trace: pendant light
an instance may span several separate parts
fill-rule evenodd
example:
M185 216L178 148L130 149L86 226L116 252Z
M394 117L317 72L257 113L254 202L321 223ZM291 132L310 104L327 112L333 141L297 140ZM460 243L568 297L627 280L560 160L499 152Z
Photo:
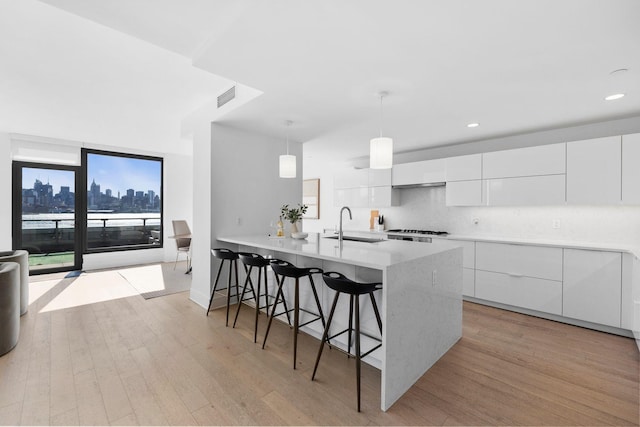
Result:
M280 178L296 178L296 156L289 154L289 150L288 129L292 122L287 120L284 124L287 126L286 139L287 155L279 155L279 174Z
M393 142L392 138L382 136L382 103L383 97L387 96L389 92L379 92L380 100L380 136L370 140L370 169L389 169L392 167L393 157Z

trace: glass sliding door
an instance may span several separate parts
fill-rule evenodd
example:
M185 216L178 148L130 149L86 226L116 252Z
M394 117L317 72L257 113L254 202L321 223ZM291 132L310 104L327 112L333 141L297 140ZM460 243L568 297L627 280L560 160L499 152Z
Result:
M13 249L26 249L29 253L30 274L60 271L78 270L82 268L82 227L80 226L79 215L81 203L81 193L79 179L80 167L18 162L13 162Z

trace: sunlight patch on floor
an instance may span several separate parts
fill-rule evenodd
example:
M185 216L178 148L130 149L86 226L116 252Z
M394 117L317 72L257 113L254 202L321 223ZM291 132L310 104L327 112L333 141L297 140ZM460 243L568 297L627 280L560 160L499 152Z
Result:
M47 312L100 302L138 295L138 291L123 277L116 271L102 271L104 272L84 273L74 280L42 309L41 312Z
M52 289L62 281L62 279L55 279L51 280L47 280L34 282L30 282L29 287L29 305L31 305L37 301L41 297Z
M165 278L163 274L162 265L156 264L117 270L119 271L117 272L136 289L141 294L166 289Z

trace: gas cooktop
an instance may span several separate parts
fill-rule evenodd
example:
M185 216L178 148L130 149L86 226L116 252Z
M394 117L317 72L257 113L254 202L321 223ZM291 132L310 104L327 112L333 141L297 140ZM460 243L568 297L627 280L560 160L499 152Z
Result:
M440 231L427 230L409 229L392 229L387 231L389 232L387 233L399 233L408 234L429 235L433 235L444 236L448 235L448 232Z

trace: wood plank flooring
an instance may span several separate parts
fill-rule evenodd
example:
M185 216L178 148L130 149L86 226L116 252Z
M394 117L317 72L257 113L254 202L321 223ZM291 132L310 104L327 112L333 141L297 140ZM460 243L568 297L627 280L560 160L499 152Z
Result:
M74 281L70 278L61 280L34 303L22 320L19 346L0 359L0 423L4 425L364 425L640 425L639 352L633 340L465 302L463 338L386 413L379 411L380 372L365 365L362 374L362 413L355 411L355 364L337 351L325 350L315 382L309 381L319 341L306 335L300 334L297 370L291 369L291 329L279 322L274 323L265 351L252 342L253 310L242 310L237 328L224 327L224 310L218 310L205 317L205 310L190 301L186 292L144 301L139 295L52 311L39 312ZM266 316L260 315L259 340L264 335Z

